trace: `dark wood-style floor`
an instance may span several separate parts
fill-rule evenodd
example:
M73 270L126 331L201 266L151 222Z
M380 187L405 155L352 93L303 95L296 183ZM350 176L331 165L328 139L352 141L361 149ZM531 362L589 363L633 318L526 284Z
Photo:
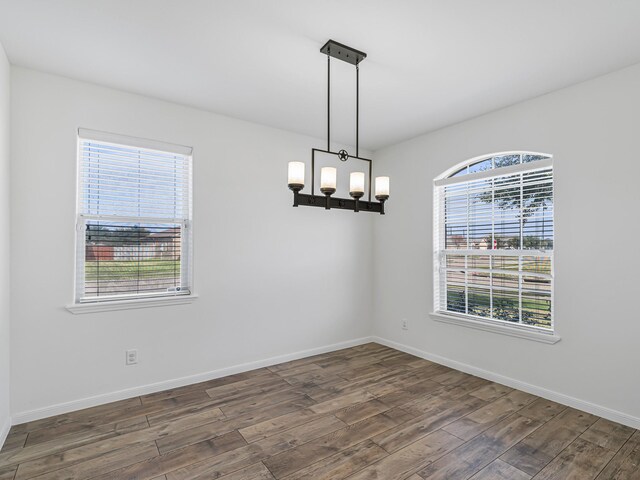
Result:
M225 480L322 479L442 479L505 480L546 479L640 479L640 431L375 344L352 348L32 422L13 427L0 454L0 479L136 479L173 480L221 478Z

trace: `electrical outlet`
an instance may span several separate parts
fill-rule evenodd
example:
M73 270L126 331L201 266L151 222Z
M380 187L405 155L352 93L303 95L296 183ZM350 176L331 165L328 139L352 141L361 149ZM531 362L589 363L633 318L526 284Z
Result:
M136 349L126 350L126 365L134 365L138 363L138 352Z
M402 319L401 322L401 326L402 330L408 330L409 328L408 324L408 320L406 319Z

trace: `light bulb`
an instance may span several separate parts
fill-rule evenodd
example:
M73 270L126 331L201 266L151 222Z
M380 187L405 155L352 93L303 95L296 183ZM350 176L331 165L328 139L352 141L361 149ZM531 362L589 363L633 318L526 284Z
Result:
M336 189L337 177L337 169L333 167L323 167L321 170L321 192L331 195L329 194L335 193Z
M353 197L360 197L364 194L365 188L365 174L362 172L352 172L350 175L350 195Z
M375 197L379 200L384 199L384 200L388 199L389 195L389 176L382 176L380 177L376 177L375 182Z
M293 161L288 163L288 185L291 190L297 191L301 190L304 186L305 168L305 164L302 162Z

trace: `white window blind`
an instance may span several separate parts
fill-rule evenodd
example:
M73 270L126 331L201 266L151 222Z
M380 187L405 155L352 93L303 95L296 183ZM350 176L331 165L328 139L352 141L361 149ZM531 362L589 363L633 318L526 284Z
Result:
M435 181L434 241L435 247L435 279L434 300L436 312L548 330L553 330L553 169L551 157L539 154L511 153L476 159L447 177Z
M104 133L79 130L79 143L78 200L76 274L76 303L140 298L152 296L181 295L189 294L191 289L191 154L188 148Z

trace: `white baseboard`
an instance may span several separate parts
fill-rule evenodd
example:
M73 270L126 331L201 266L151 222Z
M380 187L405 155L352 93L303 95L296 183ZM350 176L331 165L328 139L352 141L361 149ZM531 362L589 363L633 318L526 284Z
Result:
M83 409L138 396L206 381L234 374L270 366L289 361L360 345L371 342L372 337L363 337L329 345L241 364L198 374L127 389L93 396L36 409L13 414L12 419L13 426L19 424Z
M2 425L0 425L0 448L1 450L6 440L10 430L11 426L11 418L7 417Z
M372 341L425 359L476 376L498 383L565 405L578 409L609 420L629 426L636 429L640 429L640 418L636 417L599 405L541 387L527 383L502 375L415 348L376 336L372 336Z
M524 382L412 347L379 337L374 336L360 338L329 345L237 365L203 373L89 397L14 414L11 420L0 426L0 449L9 433L11 423L15 425L48 417L142 395L201 382L311 356L360 345L371 342L375 342L449 367L461 371L520 390L635 428L640 430L640 418L586 401Z

